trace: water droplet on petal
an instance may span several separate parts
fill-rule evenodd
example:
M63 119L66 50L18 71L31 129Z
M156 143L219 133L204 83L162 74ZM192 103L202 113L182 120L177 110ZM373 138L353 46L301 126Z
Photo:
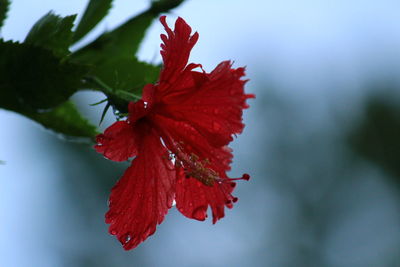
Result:
M116 235L117 234L116 230L111 230L110 233L112 235Z

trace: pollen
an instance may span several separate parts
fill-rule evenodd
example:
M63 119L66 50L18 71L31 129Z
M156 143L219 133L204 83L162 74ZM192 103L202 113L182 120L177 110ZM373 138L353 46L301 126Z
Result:
M213 186L215 181L217 181L220 179L218 173L210 168L206 167L211 163L208 159L200 160L199 156L193 153L189 156L180 150L178 152L176 163L175 161L176 166L183 167L185 173L185 177L188 178L192 177L196 179L205 185L209 186Z
M245 173L239 178L221 178L217 172L208 166L210 166L210 160L208 159L200 160L199 156L198 156L193 153L189 156L183 152L179 149L177 154L175 157L176 161L175 162L175 166L183 168L186 178L194 178L202 183L207 186L214 186L215 181L220 184L225 183L230 183L232 187L235 187L235 183L232 181L240 180L244 180L248 181L251 177Z

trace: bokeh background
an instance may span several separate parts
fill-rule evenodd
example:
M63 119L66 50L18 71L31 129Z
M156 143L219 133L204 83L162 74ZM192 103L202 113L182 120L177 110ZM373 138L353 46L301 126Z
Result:
M239 183L235 192L240 200L217 225L186 219L173 207L155 234L133 251L124 251L118 241L108 233L104 219L109 191L128 165L105 160L87 144L78 140L68 141L15 113L0 110L0 179L0 266L40 266L44 267L73 266L260 266L396 267L400 266L400 23L398 0L284 0L280 1L188 0L169 14L170 24L180 15L201 35L191 57L192 62L201 63L208 72L222 60L233 59L236 66L247 66L247 92L256 94L258 98L249 101L251 108L244 113L245 130L232 145L235 157L230 175L236 177L247 171L252 175L251 181ZM51 9L61 15L82 14L87 0L49 1L14 0L1 36L5 39L23 40L33 23ZM116 0L110 14L81 45L144 10L150 3L146 0L128 1ZM159 49L161 26L156 20L148 32L138 56L150 62L160 62ZM83 113L95 123L99 122L102 106L92 107L88 105L104 98L100 93L82 92L72 96ZM108 113L103 129L115 119Z

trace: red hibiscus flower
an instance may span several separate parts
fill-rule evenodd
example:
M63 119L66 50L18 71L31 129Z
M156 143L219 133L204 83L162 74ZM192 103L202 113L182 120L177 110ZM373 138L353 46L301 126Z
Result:
M213 223L224 216L224 207L232 208L237 199L231 195L235 186L234 180L249 180L249 175L245 174L240 178L230 178L225 174L230 168L232 154L227 145L233 140L232 135L241 133L244 126L242 122L242 110L248 107L245 100L255 95L245 94L243 88L246 81L241 79L244 75L244 68L233 69L230 61L221 62L211 73L204 72L199 64L187 64L189 55L199 36L197 32L191 35L191 29L181 17L176 20L174 32L166 25L166 17L159 18L168 35L162 34L161 53L164 65L157 84L147 84L143 89L142 100L129 103L129 117L124 121L117 121L97 137L96 150L110 160L125 161L134 156L130 166L112 190L109 202L109 210L106 214L106 223L110 224L109 232L116 236L126 250L134 248L155 232L157 224L161 223L175 199L178 210L186 217L202 221L206 219L208 206L212 209ZM197 67L201 71L194 71Z

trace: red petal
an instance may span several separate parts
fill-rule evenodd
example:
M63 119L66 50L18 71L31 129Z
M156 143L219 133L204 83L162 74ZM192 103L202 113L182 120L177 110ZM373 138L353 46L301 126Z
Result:
M244 126L242 122L242 109L249 107L246 103L246 99L254 97L254 95L245 94L243 88L246 81L240 79L244 76L244 68L232 69L230 61L226 61L219 64L210 74L191 71L192 77L191 81L186 78L187 74L181 78L188 88L190 81L192 88L186 90L186 94L182 94L169 96L163 98L164 107L158 112L179 121L185 121L191 125L216 147L227 145L233 139L231 135L241 133Z
M113 236L115 234L126 250L132 249L142 242L155 232L157 224L161 223L172 204L174 198L175 186L175 171L173 165L169 159L166 148L162 145L159 137L153 132L146 131L142 136L140 151L139 155L133 160L132 164L113 188L110 197L110 209L106 215L106 223L110 224L109 231Z
M210 145L208 141L198 132L191 126L185 122L179 121L175 121L171 119L159 116L155 116L152 120L160 126L165 137L166 144L173 152L175 148L174 142L178 145L183 148L184 153L188 155L194 154L199 157L199 161L208 160L209 164L207 167L217 172L222 182L220 183L216 181L213 186L208 186L193 178L185 178L186 175L182 168L177 168L176 204L179 211L187 217L199 220L205 220L208 206L212 208L213 223L224 216L224 206L231 208L236 198L231 195L234 189L235 183L228 180L225 172L229 170L232 157L231 149L224 147L216 148Z
M211 168L224 176L225 172L229 170L232 157L231 149L225 146L217 148L211 145L210 142L193 127L185 121L178 121L162 116L156 115L150 118L159 128L160 135L164 137L166 144L170 151L176 154L176 145L182 148L184 153L188 155L194 154L199 157L199 161L208 160L212 166Z
M191 28L180 16L176 21L174 31L171 30L167 24L165 16L161 16L160 21L163 25L168 35L161 34L161 38L164 44L161 44L161 53L163 60L164 66L160 74L160 81L159 79L160 86L159 90L165 90L169 88L171 84L173 84L187 64L191 49L192 49L198 39L198 33L196 32L191 37Z
M102 154L107 158L114 161L125 161L129 158L135 156L137 153L137 145L135 133L133 129L131 124L126 121L117 121L105 130L104 134L99 134L96 138L97 143L94 147L96 151Z
M214 183L214 186L208 186L193 178L186 178L182 168L177 169L176 201L176 205L179 211L186 217L202 221L206 219L208 206L211 207L213 219L213 223L215 223L225 215L224 211L224 207L232 208L233 206L232 202L234 202L238 199L231 195L236 183L230 182Z

